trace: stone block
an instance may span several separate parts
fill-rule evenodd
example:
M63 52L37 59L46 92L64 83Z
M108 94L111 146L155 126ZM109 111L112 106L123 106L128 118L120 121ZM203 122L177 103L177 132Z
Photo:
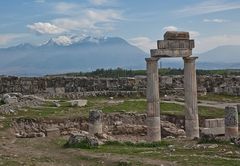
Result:
M158 40L157 43L158 49L193 49L194 47L194 40Z
M224 135L225 133L225 127L216 127L212 128L200 128L200 130L202 134L211 135L211 134L214 135Z
M53 88L46 88L45 92L47 93L54 94L55 94L55 89Z
M91 110L89 114L89 134L92 135L97 134L95 133L101 134L102 132L102 111L100 110Z
M71 106L76 107L83 107L87 105L87 100L72 100L71 102L70 100Z
M46 131L47 137L54 138L59 137L60 136L60 132L59 128L47 128Z
M161 78L161 84L163 84L172 85L173 83L173 78L168 76L163 76L159 77Z
M190 37L189 32L175 31L167 31L164 35L164 40L188 40Z
M59 88L55 88L55 93L58 94L64 94L65 92L65 88L63 87L57 87Z
M192 55L192 50L190 49L152 49L150 50L151 56L152 57L160 58L163 57L188 57Z
M5 98L4 101L5 104L11 104L19 102L18 101L17 97L12 97L8 98Z
M224 127L225 126L224 123L224 118L218 118L214 119L205 119L205 128L211 128Z

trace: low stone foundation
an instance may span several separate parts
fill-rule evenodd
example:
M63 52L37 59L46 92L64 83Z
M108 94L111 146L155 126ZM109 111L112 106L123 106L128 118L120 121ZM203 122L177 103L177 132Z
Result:
M54 129L59 129L60 135L70 135L72 132L87 131L89 130L88 118L82 117L77 118L65 119L37 119L19 118L14 120L13 126L16 132L16 137L29 137L34 135L37 137L41 135L44 136L48 136L50 131L50 135L52 130L57 131ZM103 114L103 133L107 133L109 135L114 135L145 136L147 131L146 124L146 114L122 113L113 113L111 114ZM182 125L180 124L176 125L167 121L163 120L161 121L162 131L162 137L171 136L177 137L180 136L184 136L185 133L183 129L176 127Z

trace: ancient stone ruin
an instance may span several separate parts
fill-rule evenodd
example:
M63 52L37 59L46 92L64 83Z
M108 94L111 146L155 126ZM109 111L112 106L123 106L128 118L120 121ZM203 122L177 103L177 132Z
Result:
M226 138L230 138L237 137L238 135L238 112L236 107L228 106L226 107L225 108L225 136Z
M195 61L198 57L191 57L194 46L194 40L189 40L189 32L183 32L167 31L164 36L164 40L159 40L157 43L158 49L151 50L151 58L146 58L147 68L147 102L148 107L147 111L148 141L157 141L161 140L160 112L159 84L158 67L158 60L162 58L182 57L184 61L184 79L185 101L185 124L186 136L192 139L199 136L199 123L198 118L197 95L197 83L196 76Z

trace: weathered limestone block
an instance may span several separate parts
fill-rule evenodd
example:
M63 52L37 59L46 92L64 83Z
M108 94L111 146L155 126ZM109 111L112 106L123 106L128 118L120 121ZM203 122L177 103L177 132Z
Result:
M193 49L194 47L194 40L158 40L157 43L158 49Z
M102 134L102 111L100 110L91 110L89 113L89 134L92 135L98 134Z
M63 87L56 87L55 89L55 93L58 94L64 94L65 92L65 88Z
M168 76L161 76L160 79L160 83L164 85L167 84L168 85L172 85L173 83L173 78Z
M164 40L188 40L190 37L189 32L175 31L167 31L164 35Z
M50 94L55 94L55 89L52 87L48 87L50 88L46 88L45 92L46 92Z
M174 49L170 48L172 49L152 49L150 50L151 56L152 57L190 57L188 56L192 55L192 50L190 49Z
M9 97L11 98L6 98L3 100L5 104L13 104L18 102L18 101L17 97Z
M226 108L225 106L225 136L226 138L237 137L238 135L238 112L236 108L236 107L231 106L227 106Z
M224 118L218 118L214 119L205 119L205 127L208 128L223 127L225 126L224 122Z
M47 128L46 131L47 137L54 138L59 137L60 136L60 132L59 128Z
M200 129L202 134L208 135L212 134L210 135L224 135L225 133L225 129L224 118L218 118L214 119L205 119L205 127Z
M83 107L87 105L88 100L72 100L71 102L70 100L71 106L76 107Z

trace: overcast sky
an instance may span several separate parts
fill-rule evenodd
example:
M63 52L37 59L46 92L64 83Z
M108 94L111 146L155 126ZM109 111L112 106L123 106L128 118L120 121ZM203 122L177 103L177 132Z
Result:
M170 30L189 31L192 37L196 42L195 53L203 52L221 45L240 45L240 0L145 0L53 0L0 0L0 47L7 47L21 43L41 44L52 38L59 42L68 43L73 42L71 37L78 36L79 38L87 36L118 36L123 38L147 52L152 48L156 48L156 41L163 38L164 31Z

